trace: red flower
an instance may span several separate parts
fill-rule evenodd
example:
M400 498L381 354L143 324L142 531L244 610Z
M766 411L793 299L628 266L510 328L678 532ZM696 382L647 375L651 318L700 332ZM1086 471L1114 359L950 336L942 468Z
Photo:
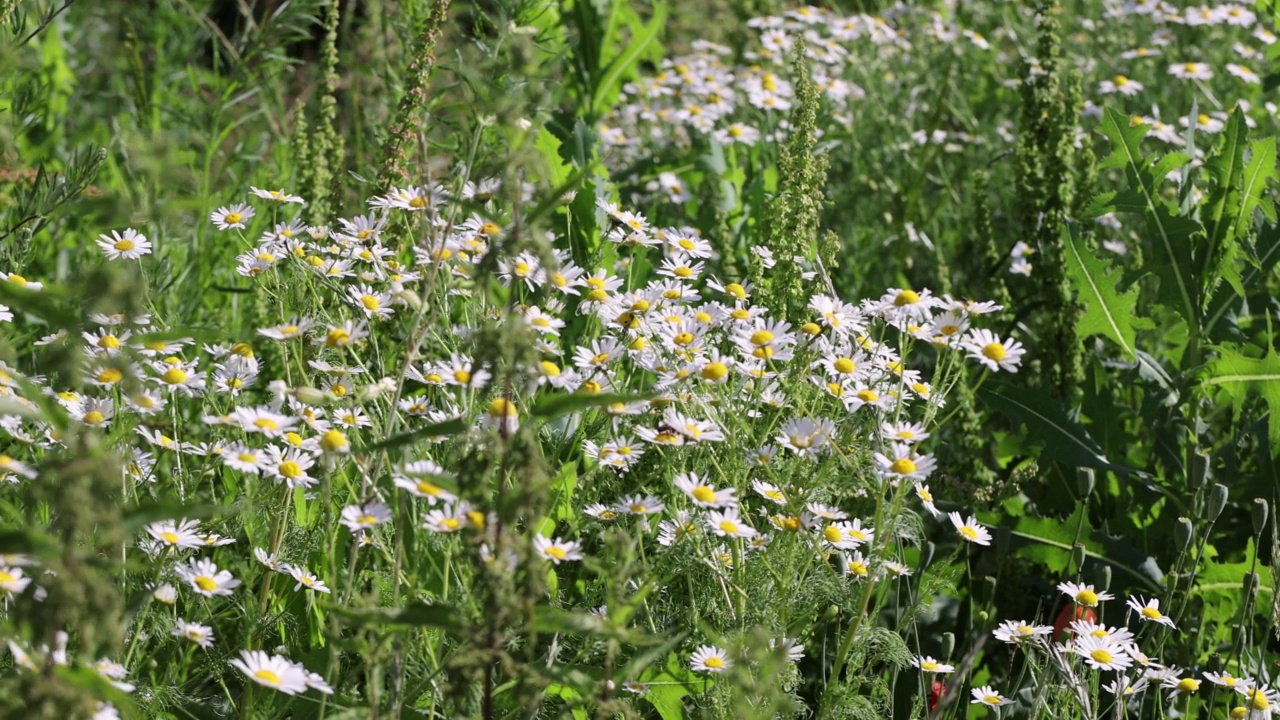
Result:
M1091 622L1096 622L1098 616L1094 609L1077 605L1073 603L1064 607L1054 622L1054 637L1056 641L1062 642L1067 627L1072 621L1081 619Z
M928 709L930 714L935 712L939 701L946 692L947 687L941 680L934 680L928 698Z

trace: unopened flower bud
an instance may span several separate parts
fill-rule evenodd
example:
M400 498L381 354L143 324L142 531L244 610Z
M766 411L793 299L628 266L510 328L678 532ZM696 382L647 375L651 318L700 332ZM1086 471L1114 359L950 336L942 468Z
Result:
M941 657L945 660L950 659L955 647L955 635L950 632L944 632L942 638Z
M1072 547L1069 568L1072 574L1079 572L1082 567L1086 557L1086 553L1084 545L1080 543L1075 543Z
M319 406L326 404L329 394L316 388L308 386L301 386L292 391L295 398L306 405Z
M1257 572L1249 572L1245 574L1243 583L1244 593L1246 597L1254 597L1258 593L1259 587L1259 580Z
M1094 469L1090 468L1078 468L1076 474L1077 489L1080 497L1083 499L1091 495L1095 486L1096 476Z
M1109 590L1112 579L1112 570L1110 565L1104 564L1098 567L1096 578L1096 586L1099 591L1105 591Z
M1190 546L1194 538L1194 527L1190 519L1185 517L1179 517L1174 528L1175 540L1181 552L1185 552Z
M1255 498L1254 502L1255 504L1252 510L1252 517L1253 529L1255 534L1260 534L1267 524L1269 513L1269 507L1267 501L1263 498Z
M401 300L412 309L416 311L421 309L422 305L421 297L414 291L409 289L404 289L396 293L395 297Z
M1218 518L1225 507L1228 499L1228 490L1224 485L1217 483L1210 490L1207 506L1209 522L1214 522Z

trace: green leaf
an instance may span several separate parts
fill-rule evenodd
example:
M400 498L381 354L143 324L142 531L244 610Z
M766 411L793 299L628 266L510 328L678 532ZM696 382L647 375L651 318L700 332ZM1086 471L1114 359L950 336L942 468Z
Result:
M352 608L335 604L327 605L326 611L335 613L349 624L359 626L396 627L432 627L456 634L466 626L462 614L452 607L445 605L429 605L425 603L412 603L402 608Z
M651 670L642 676L642 681L650 684L644 698L648 701L663 720L682 720L686 717L682 698L690 694L688 685L698 680L690 671L680 664L679 657L674 653L669 653L666 669Z
M979 519L988 524L1008 529L1013 537L1027 543L1015 551L1018 555L1043 564L1053 573L1059 574L1067 572L1074 544L1078 542L1083 546L1086 558L1123 570L1152 591L1159 591L1161 587L1157 579L1144 569L1149 561L1138 550L1119 541L1109 540L1093 529L1084 515L1084 506L1078 504L1073 514L1065 519L1023 516L1014 518L1002 513L978 513ZM1076 535L1077 527L1081 528L1078 540Z
M1202 385L1205 389L1219 388L1227 393L1237 411L1249 395L1255 393L1261 396L1267 404L1269 411L1268 433L1272 450L1280 453L1280 356L1272 347L1263 358L1248 358L1230 345L1217 348L1217 358L1207 364Z
M1117 343L1127 356L1134 358L1136 349L1134 323L1139 292L1135 285L1123 293L1117 291L1121 273L1118 269L1107 272L1106 263L1092 254L1083 242L1074 226L1069 224L1063 231L1064 254L1067 274L1076 290L1085 309L1077 324L1077 331L1082 338L1097 334L1103 334Z
M1140 145L1147 132L1146 125L1131 125L1126 116L1108 107L1099 128L1111 141L1112 153L1099 164L1100 169L1123 168L1129 185L1127 191L1110 197L1108 202L1095 201L1089 210L1140 212L1145 217L1148 232L1153 241L1152 263L1143 269L1152 272L1160 279L1158 299L1180 315L1192 326L1197 326L1200 293L1192 272L1192 236L1202 230L1199 223L1189 218L1176 216L1166 202L1160 197L1159 186L1164 180L1164 174L1157 171L1170 169L1168 161L1153 163L1142 154Z
M639 61L644 57L649 45L656 40L658 32L665 27L667 8L664 2L655 2L653 8L653 16L648 24L640 28L632 27L633 35L631 41L623 51L609 63L592 93L592 112L594 117L602 117L615 101L625 76L634 70Z
M445 437L459 434L467 430L469 426L463 418L455 418L447 421L430 424L405 433L402 433L374 444L368 448L369 451L384 450L392 450L425 438L434 438Z
M546 163L548 171L548 178L552 187L556 187L564 183L569 177L571 169L562 156L560 151L562 142L545 126L540 129L534 144L535 148L540 151Z
M609 406L618 403L627 403L647 401L652 395L626 395L622 394L574 392L544 395L535 402L531 410L533 416L548 419L552 419L590 408Z
M1114 464L1106 458L1101 448L1078 421L1069 418L1065 411L1049 396L1034 390L1002 383L993 383L980 388L979 395L990 406L1028 429L1030 438L1043 443L1042 459L1057 461L1075 467L1087 467L1129 473L1131 469Z

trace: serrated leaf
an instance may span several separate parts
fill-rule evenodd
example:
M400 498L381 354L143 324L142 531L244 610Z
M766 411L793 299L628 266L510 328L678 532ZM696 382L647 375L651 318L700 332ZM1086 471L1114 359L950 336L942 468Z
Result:
M1152 262L1148 269L1160 278L1159 298L1191 325L1195 325L1199 310L1199 286L1195 284L1192 269L1192 236L1201 230L1199 223L1189 218L1176 216L1166 202L1160 197L1159 188L1164 179L1163 174L1157 175L1157 169L1166 167L1165 160L1154 164L1142 154L1140 144L1146 133L1146 125L1131 125L1126 116L1108 107L1099 129L1111 140L1112 152L1098 165L1103 169L1124 169L1129 186L1128 190L1110 198L1109 205L1118 211L1143 213L1152 242ZM1098 210L1096 201L1090 210Z
M561 141L545 126L540 129L534 144L535 148L542 154L548 169L548 178L552 187L556 187L564 183L569 177L571 169L561 154Z
M1098 444L1080 423L1068 417L1065 411L1049 396L1030 389L1000 383L983 385L978 394L986 403L1012 420L1025 426L1033 439L1043 443L1042 458L1061 462L1074 467L1090 467L1128 473L1130 469L1115 464L1108 460Z
M1117 289L1121 273L1117 268L1107 272L1106 263L1092 254L1083 242L1074 226L1069 225L1063 229L1064 257L1067 275L1077 292L1085 311L1077 322L1077 332L1082 338L1097 334L1103 334L1118 344L1128 357L1134 358L1136 348L1136 333L1133 320L1137 319L1136 306L1140 292L1135 285L1122 293Z
M1280 355L1271 348L1263 358L1249 358L1230 346L1217 347L1218 357L1207 364L1202 385L1205 389L1220 388L1228 394L1237 410L1249 395L1256 393L1262 397L1269 409L1268 432L1272 451L1280 451Z

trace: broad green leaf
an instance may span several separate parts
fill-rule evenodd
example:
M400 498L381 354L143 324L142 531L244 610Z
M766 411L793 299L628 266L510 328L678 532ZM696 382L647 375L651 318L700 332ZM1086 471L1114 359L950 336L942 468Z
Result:
M1217 347L1218 357L1207 364L1202 385L1206 390L1220 388L1228 394L1237 410L1248 396L1253 392L1263 397L1269 409L1268 433L1273 451L1280 451L1280 355L1272 349L1262 358L1247 357L1231 346Z
M647 395L626 395L622 394L574 392L544 395L535 402L531 410L533 416L547 419L551 419L591 408L645 401L652 397Z
M1136 348L1134 323L1139 292L1135 285L1122 293L1117 288L1121 274L1119 270L1107 271L1106 263L1092 254L1085 245L1074 226L1068 225L1063 232L1064 256L1067 274L1077 292L1085 310L1077 322L1077 332L1081 338L1097 334L1103 334L1117 343L1127 356L1134 357Z
M571 169L562 156L560 151L562 143L548 128L542 127L539 131L537 138L534 143L535 148L541 153L546 163L548 171L547 177L552 187L556 187L564 183L569 177Z
M1110 208L1115 211L1143 213L1152 243L1152 263L1144 269L1154 273L1160 280L1158 299L1179 314L1193 327L1197 324L1200 292L1192 273L1192 236L1201 230L1199 223L1189 218L1176 216L1160 195L1159 187L1165 177L1157 170L1167 170L1167 162L1154 163L1143 155L1140 147L1147 130L1145 125L1131 125L1126 116L1108 107L1099 128L1111 140L1112 152L1098 165L1102 169L1124 169L1129 189L1110 198ZM1096 202L1091 207L1091 212L1107 207Z
M1112 463L1105 456L1101 448L1078 421L1071 419L1055 400L1043 393L1030 389L1002 383L990 383L979 389L979 394L986 403L1012 420L1026 427L1030 438L1043 444L1042 458L1057 461L1075 467L1090 467L1128 473L1129 469Z

